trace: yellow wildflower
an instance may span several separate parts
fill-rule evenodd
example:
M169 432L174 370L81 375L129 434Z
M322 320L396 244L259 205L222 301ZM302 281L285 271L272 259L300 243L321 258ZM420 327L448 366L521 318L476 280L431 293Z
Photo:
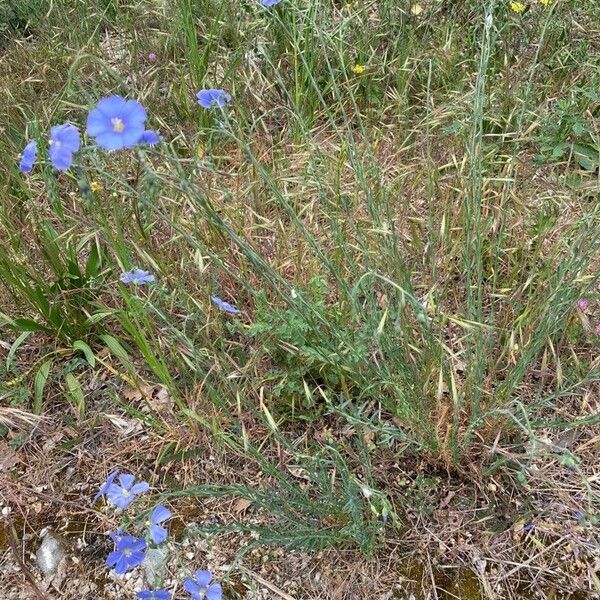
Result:
M543 5L544 6L549 6L551 4L552 0L539 0L539 3Z
M94 181L93 180L90 184L90 188L92 192L98 192L102 190L103 190L103 186L100 182Z
M355 74L360 75L364 73L366 69L367 68L363 65L359 64L355 64L355 65L352 69L352 70Z
M422 5L420 4L415 4L411 6L410 10L411 14L415 15L416 16L420 15L423 11L424 10Z
M522 2L520 2L514 1L510 3L510 9L514 12L518 14L523 13L526 7Z

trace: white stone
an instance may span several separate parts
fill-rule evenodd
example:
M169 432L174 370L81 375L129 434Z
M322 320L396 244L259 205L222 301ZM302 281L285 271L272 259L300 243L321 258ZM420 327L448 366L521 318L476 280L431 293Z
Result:
M62 561L66 554L64 547L59 538L55 537L49 530L44 537L41 544L36 553L36 561L39 568L46 576L54 574L56 571L60 562Z

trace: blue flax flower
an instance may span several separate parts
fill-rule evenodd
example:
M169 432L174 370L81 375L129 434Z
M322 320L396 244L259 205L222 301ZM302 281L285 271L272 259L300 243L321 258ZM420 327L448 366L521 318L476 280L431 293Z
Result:
M37 141L29 141L25 147L23 151L19 165L19 169L20 169L22 173L30 173L36 160L37 154Z
M231 96L221 89L203 89L198 92L197 95L199 105L206 109L217 108L224 108L231 100Z
M115 95L100 100L94 109L90 111L87 121L87 134L95 138L96 143L104 149L110 151L133 147L139 143L145 131L146 112L142 105L134 100L127 100L121 96Z
M109 554L106 560L107 566L112 567L117 575L123 575L128 571L138 566L143 562L145 555L146 543L143 538L139 538L129 535L124 535L118 539L115 545L115 550Z
M219 296L210 296L212 302L221 310L230 314L239 314L241 311L231 304L227 302L222 300Z
M120 278L121 282L127 284L132 283L135 285L143 285L149 283L155 282L155 276L149 272L141 269L135 269L128 272L123 273Z
M108 488L106 492L107 497L110 502L119 508L125 509L134 501L135 497L147 491L150 487L148 483L142 481L135 483L135 475L122 473L119 476L120 485L113 482Z
M113 483L118 474L118 470L114 470L113 472L109 474L105 482L101 486L96 494L93 499L94 504L101 496L105 496L108 490Z
M171 595L169 591L163 590L145 590L137 592L137 598L140 600L171 600Z
M151 515L150 524L150 537L155 544L160 544L166 540L167 536L167 529L161 526L162 523L170 518L172 514L164 505L157 505L154 509Z
M198 570L193 578L185 578L183 587L191 596L193 600L220 600L222 599L222 589L220 583L211 583L213 577L211 571L206 571Z
M73 154L80 148L80 134L78 128L68 123L61 125L52 127L50 134L50 145L48 153L52 164L58 171L65 171L69 169L73 161Z
M280 3L283 0L262 0L262 5L266 7L271 7Z
M145 130L142 135L140 139L140 143L150 145L154 145L160 142L160 138L156 132L152 130Z

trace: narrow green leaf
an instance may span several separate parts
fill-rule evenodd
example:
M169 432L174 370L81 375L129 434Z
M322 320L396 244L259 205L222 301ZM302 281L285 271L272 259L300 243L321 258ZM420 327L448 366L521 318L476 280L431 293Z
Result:
M121 360L129 364L131 363L129 356L127 352L118 340L112 336L106 334L99 337L114 355Z
M86 263L85 270L85 274L88 279L92 278L97 276L100 271L101 265L101 257L98 245L94 240Z
M82 275L81 270L77 261L75 258L69 258L67 261L67 269L71 279L77 282L81 282L83 278L83 273Z
M105 311L100 311L93 314L85 321L85 326L90 326L95 324L101 321L107 317L114 315L118 311L112 310L103 310Z
M49 316L50 310L50 305L48 300L44 292L41 288L37 287L32 287L27 289L27 294L32 302L45 317Z
M72 373L67 373L65 378L68 390L68 393L77 410L79 417L83 417L85 413L85 397L79 381Z
M53 361L50 359L44 362L36 374L34 382L34 403L33 410L34 414L38 415L41 413L44 389L48 378Z
M82 351L84 354L88 363L91 367L95 367L96 361L95 356L91 348L86 343L81 340L78 340L73 343L73 349Z
M6 361L6 367L7 371L10 371L12 364L13 359L18 349L31 333L31 331L25 331L20 334L11 346Z
M30 332L47 332L48 330L45 326L41 325L30 319L20 318L14 320L14 325L18 330Z
M5 325L10 327L16 329L17 327L15 320L11 317L2 312L0 312L0 318L1 322L0 323L1 325Z

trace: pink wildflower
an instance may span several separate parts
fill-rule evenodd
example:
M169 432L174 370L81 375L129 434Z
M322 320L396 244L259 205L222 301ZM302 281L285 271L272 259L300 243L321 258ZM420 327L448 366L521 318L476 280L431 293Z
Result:
M577 303L578 307L581 311L585 311L589 306L589 300L585 298L580 298Z

